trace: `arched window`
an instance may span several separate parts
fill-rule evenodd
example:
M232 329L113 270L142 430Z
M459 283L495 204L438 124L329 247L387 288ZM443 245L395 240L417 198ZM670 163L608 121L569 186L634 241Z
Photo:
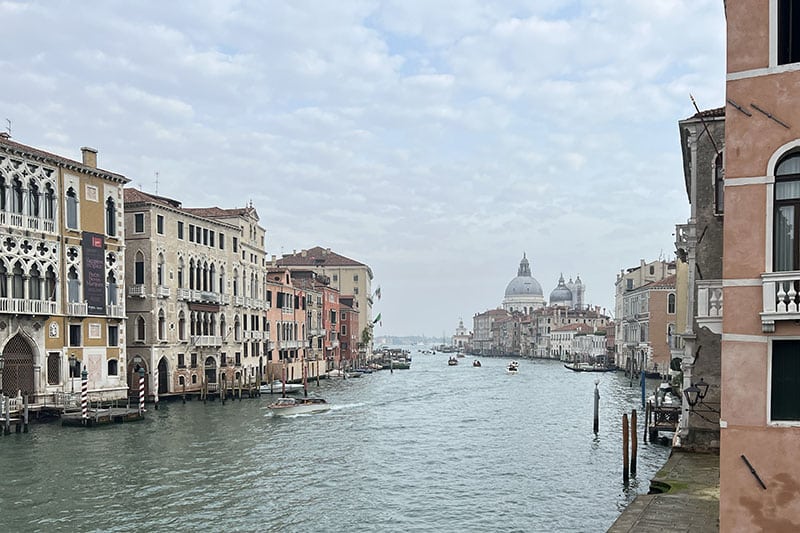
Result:
M40 211L40 194L38 185L35 181L31 180L29 184L28 193L28 214L33 217L39 217Z
M202 290L204 291L208 291L209 281L209 274L207 261L203 263L202 272Z
M116 305L118 300L117 295L117 286L115 276L113 271L109 271L107 278L107 303L110 305Z
M8 274L7 269L4 263L0 261L0 298L8 298Z
M80 283L76 267L70 267L67 277L68 289L68 302L80 302Z
M23 186L21 181L18 177L12 180L11 212L15 213L22 214L23 210Z
M178 318L178 334L179 340L183 341L186 340L186 321L185 316L183 311L180 311Z
M668 295L668 311L667 309L668 314L675 314L676 310L676 296L673 292Z
M774 224L774 271L791 271L800 269L800 255L798 251L798 235L800 220L800 152L795 152L783 158L778 164L775 171Z
M223 340L224 342L226 335L226 322L225 317L224 315L220 315L220 322L219 333Z
M106 201L105 214L106 230L106 234L110 236L116 236L116 208L115 203L113 198L109 197Z
M190 259L189 264L189 289L195 289L195 266L194 259Z
M165 286L164 279L164 259L163 254L159 253L158 257L157 270L157 282L158 286Z
M54 268L50 265L45 272L45 299L51 301L56 301L56 276Z
M24 275L21 263L17 262L14 266L12 270L12 298L16 298L20 299L24 298Z
M139 316L136 321L136 340L141 341L145 341L145 337L146 329L145 319L141 316Z
M714 168L715 211L715 214L724 214L724 175L723 156L723 152L720 152L715 159Z
M208 290L211 292L216 292L215 287L216 281L215 276L216 278L216 273L214 264L212 263L209 267L209 285Z
M233 296L239 296L238 273L236 269L234 269L233 276Z
M108 376L118 376L119 372L118 371L118 360L114 359L109 359L107 364Z
M41 274L37 265L32 265L29 274L29 278L28 282L29 288L28 298L32 300L42 300L41 295L42 281Z
M184 274L184 261L182 257L178 258L177 276L177 280L178 288L183 288L184 286L183 282Z
M44 218L51 220L55 220L55 192L51 185L47 184L45 187L44 200Z
M78 207L77 195L74 189L71 186L66 192L66 222L67 228L74 229L78 229L78 222L77 205Z
M220 294L224 294L225 292L225 272L224 267L220 266L219 282L219 286L218 284Z
M161 341L166 340L166 320L165 315L163 309L159 311L158 318L158 339Z
M145 281L145 268L144 257L143 252L139 251L136 253L134 267L135 265L135 276L134 283L138 285L143 285Z

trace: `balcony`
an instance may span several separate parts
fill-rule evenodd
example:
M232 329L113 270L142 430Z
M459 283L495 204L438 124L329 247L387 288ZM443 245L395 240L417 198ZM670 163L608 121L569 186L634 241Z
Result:
M696 318L698 325L706 327L715 334L722 334L723 304L722 280L704 280L696 282L697 290L697 314Z
M108 304L107 308L107 312L108 316L119 318L125 318L125 312L124 305L120 304Z
M88 304L84 302L67 302L67 314L70 316L88 316Z
M218 336L206 335L200 336L191 336L191 344L195 346L201 346L199 347L210 346L222 346L222 337Z
M48 300L26 300L14 298L0 298L0 313L18 313L42 315L50 315L58 313L58 307L56 302Z
M177 299L181 301L187 301L191 300L191 295L192 291L190 289L184 288L178 288L177 291Z
M145 298L145 286L142 284L134 284L129 287L128 295L132 297L136 297Z
M235 306L244 306L245 302L245 298L242 296L234 296L233 298L233 302Z
M159 285L156 289L156 296L159 298L169 298L171 294L171 291L169 287Z
M761 314L762 332L771 333L775 331L775 321L786 320L800 320L800 291L800 271L764 273L762 277L763 310Z
M683 254L687 254L689 250L694 248L696 244L695 225L693 224L682 224L680 225L676 225L675 238L675 248L679 251L679 255Z

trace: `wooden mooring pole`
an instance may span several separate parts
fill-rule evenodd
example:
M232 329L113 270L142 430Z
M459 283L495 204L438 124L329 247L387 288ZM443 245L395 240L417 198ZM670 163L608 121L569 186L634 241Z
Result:
M648 436L650 421L652 414L652 406L650 401L648 401L645 408L645 421L643 425L643 439L644 443L648 443Z
M631 447L630 470L631 475L636 476L637 468L638 441L637 424L637 412L634 408L631 415Z
M599 398L600 396L598 387L599 383L599 380L595 380L594 401L594 407L593 428L594 434L597 435L599 431Z
M623 455L623 481L626 485L629 481L629 472L628 449L628 434L629 430L628 421L628 416L626 413L622 415L622 433Z

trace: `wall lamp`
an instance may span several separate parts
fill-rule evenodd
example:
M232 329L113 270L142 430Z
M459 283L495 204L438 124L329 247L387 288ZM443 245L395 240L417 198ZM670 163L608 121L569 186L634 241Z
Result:
M695 407L698 403L702 403L707 393L709 386L702 377L701 377L698 383L692 383L690 387L683 390L684 394L690 407Z

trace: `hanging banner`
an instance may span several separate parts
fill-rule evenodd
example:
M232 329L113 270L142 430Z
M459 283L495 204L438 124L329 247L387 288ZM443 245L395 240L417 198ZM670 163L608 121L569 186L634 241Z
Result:
M84 232L82 236L82 250L84 298L87 303L89 315L106 315L105 288L105 259L104 236L99 234Z

